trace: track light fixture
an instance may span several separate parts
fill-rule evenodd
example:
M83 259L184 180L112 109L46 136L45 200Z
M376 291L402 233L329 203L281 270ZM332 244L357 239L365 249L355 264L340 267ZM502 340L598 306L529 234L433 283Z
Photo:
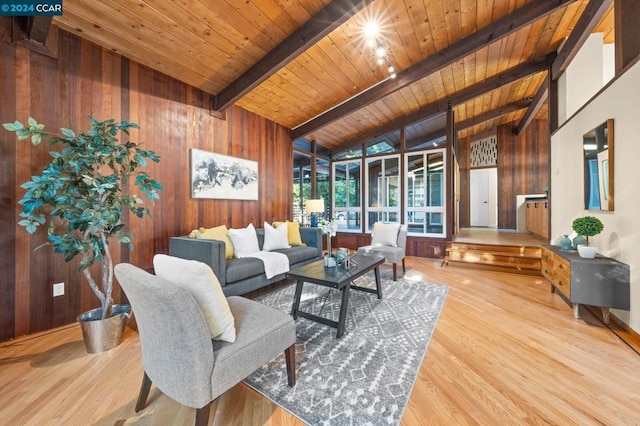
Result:
M380 35L380 25L374 21L369 21L363 26L363 30L366 46L372 51L373 55L376 59L377 64L380 66L387 66L387 70L389 74L390 78L396 78L396 74L395 69L392 65L388 55L388 47Z

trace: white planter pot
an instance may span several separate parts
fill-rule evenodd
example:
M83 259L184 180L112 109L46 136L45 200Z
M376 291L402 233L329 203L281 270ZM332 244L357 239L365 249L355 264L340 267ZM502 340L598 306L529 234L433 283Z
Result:
M597 253L597 248L592 246L580 245L578 245L577 248L579 255L584 258L595 258Z

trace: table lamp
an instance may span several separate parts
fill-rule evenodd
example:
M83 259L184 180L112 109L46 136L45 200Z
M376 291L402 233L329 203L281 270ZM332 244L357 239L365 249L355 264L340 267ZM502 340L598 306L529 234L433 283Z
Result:
M305 206L307 213L311 214L311 227L318 227L318 222L317 213L323 213L325 210L324 203L324 199L310 199L305 201Z

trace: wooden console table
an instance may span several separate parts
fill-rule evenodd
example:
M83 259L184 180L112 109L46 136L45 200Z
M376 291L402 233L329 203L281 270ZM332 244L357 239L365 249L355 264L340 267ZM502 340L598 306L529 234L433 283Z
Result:
M630 310L630 270L628 265L607 257L599 255L593 259L581 258L576 250L562 250L556 246L542 245L542 275L551 282L551 292L556 291L573 306L575 319L579 317L578 310L579 304L598 306L602 307L603 321L609 324L609 308Z

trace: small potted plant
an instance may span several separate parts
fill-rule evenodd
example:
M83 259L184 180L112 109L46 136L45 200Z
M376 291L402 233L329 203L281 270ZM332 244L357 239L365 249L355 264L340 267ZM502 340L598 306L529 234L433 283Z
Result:
M603 223L598 218L591 216L585 216L583 217L577 218L573 221L572 226L573 230L586 238L586 244L576 246L581 257L586 258L595 258L598 249L589 245L589 238L598 234L601 233L604 228Z

